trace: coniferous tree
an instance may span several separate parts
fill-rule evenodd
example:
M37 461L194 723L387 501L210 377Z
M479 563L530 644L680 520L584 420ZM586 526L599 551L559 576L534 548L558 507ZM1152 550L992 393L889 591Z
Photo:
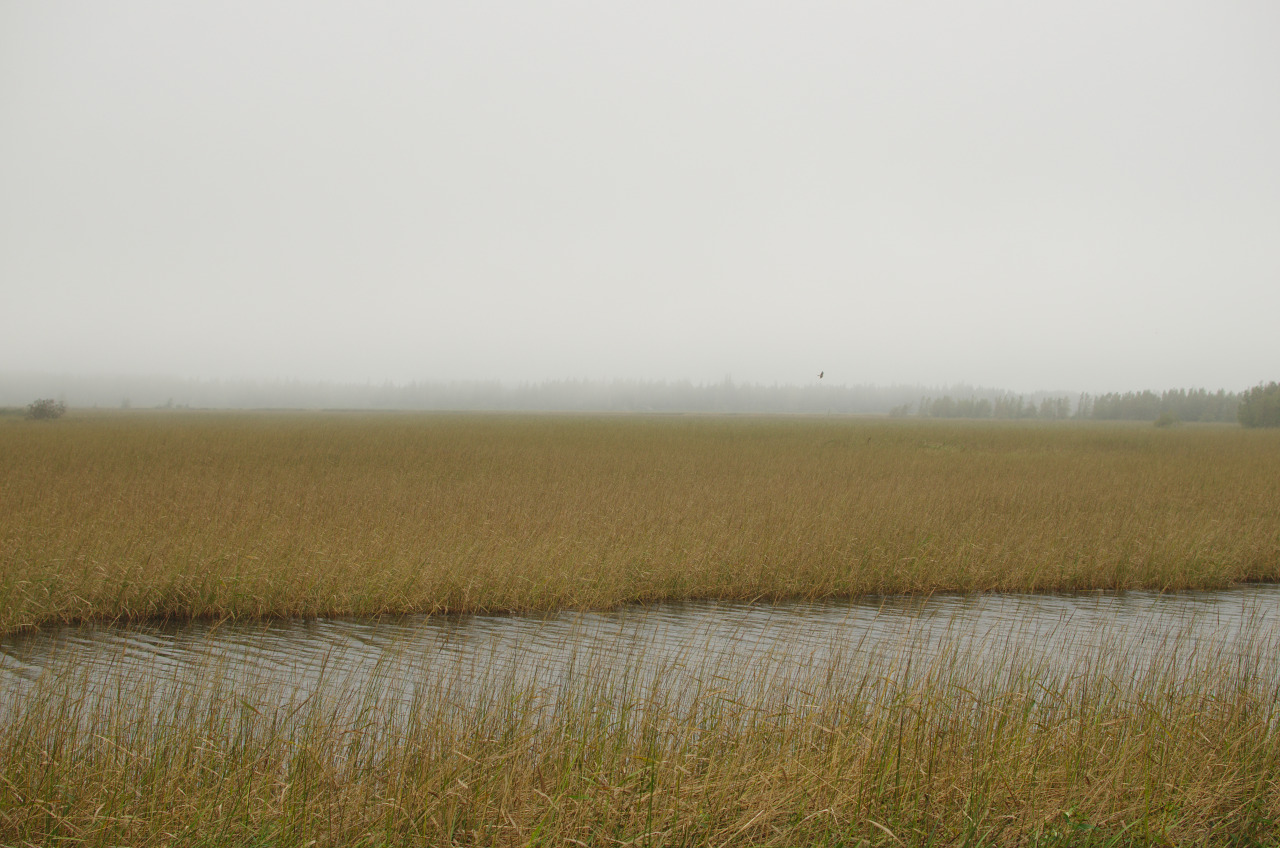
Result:
M1280 427L1280 384L1272 382L1264 386L1260 384L1244 394L1239 404L1237 413L1239 422L1246 427Z

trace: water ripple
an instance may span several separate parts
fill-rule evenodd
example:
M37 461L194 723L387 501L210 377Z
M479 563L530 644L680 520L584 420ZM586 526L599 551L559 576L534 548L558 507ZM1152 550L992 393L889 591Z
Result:
M1211 643L1214 656L1225 663L1280 639L1280 583L1218 591L1170 594L1140 592L1063 595L940 595L927 598L889 597L850 601L758 605L727 603L674 603L604 612L564 612L540 616L479 615L455 617L410 616L377 620L314 620L145 627L71 627L0 639L0 702L15 703L44 673L76 671L89 687L153 687L215 667L223 674L304 697L321 686L355 691L382 675L416 679L408 688L445 681L464 687L506 675L553 687L584 669L620 674L697 666L701 674L729 679L764 673L781 682L797 671L861 657L869 661L925 664L944 649L979 663L999 663L1011 658L1050 670L1084 652L1103 652L1130 660L1136 672Z

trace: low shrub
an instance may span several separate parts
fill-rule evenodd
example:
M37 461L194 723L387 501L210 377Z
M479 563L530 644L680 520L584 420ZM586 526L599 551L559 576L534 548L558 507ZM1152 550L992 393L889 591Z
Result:
M66 404L52 399L38 399L28 405L26 415L27 419L40 420L51 420L61 417L66 411Z

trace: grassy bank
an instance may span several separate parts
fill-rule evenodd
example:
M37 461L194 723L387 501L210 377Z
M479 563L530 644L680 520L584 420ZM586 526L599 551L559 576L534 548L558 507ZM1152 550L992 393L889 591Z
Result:
M908 422L835 419L169 413L73 414L54 422L6 421L0 434L0 632L67 621L521 610L688 598L766 599L908 592L1218 587L1241 581L1280 579L1280 433L1233 428Z
M1280 647L1273 632L1229 659L1213 643L1171 644L1168 659L1137 671L1105 643L1081 647L1074 659L1052 670L1007 650L981 657L950 648L933 660L849 654L806 668L763 675L707 667L693 645L687 661L641 670L582 666L581 673L539 685L500 676L475 688L447 675L388 664L381 678L351 690L272 703L245 675L212 666L184 673L178 690L101 686L73 668L46 677L0 721L0 845L434 845L743 846L966 845L975 846L1268 845L1280 840Z

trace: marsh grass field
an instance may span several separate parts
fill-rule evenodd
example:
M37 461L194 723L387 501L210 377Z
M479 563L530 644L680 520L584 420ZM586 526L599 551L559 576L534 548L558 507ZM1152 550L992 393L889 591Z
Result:
M687 599L767 601L907 593L1211 588L1280 579L1280 433L1223 427L901 422L869 419L174 413L75 413L55 422L0 421L0 632L72 623L557 610ZM553 689L501 675L464 691L446 675L425 682L392 662L377 681L281 705L214 661L163 691L96 689L76 666L48 673L3 713L0 728L0 844L143 845L1270 845L1280 841L1280 633L1259 631L1244 653L1172 641L1168 659L1136 670L1122 653L1093 645L1053 670L1011 649L976 656L955 645L918 660L910 650L890 656L836 655L786 674L727 673L698 659L634 672L592 667Z
M1280 433L1236 428L911 422L809 418L623 417L326 414L104 413L75 415L55 422L8 421L0 429L0 632L79 621L525 611L688 599L778 600L879 594L988 591L1035 592L1139 588L1176 590L1280 579Z

